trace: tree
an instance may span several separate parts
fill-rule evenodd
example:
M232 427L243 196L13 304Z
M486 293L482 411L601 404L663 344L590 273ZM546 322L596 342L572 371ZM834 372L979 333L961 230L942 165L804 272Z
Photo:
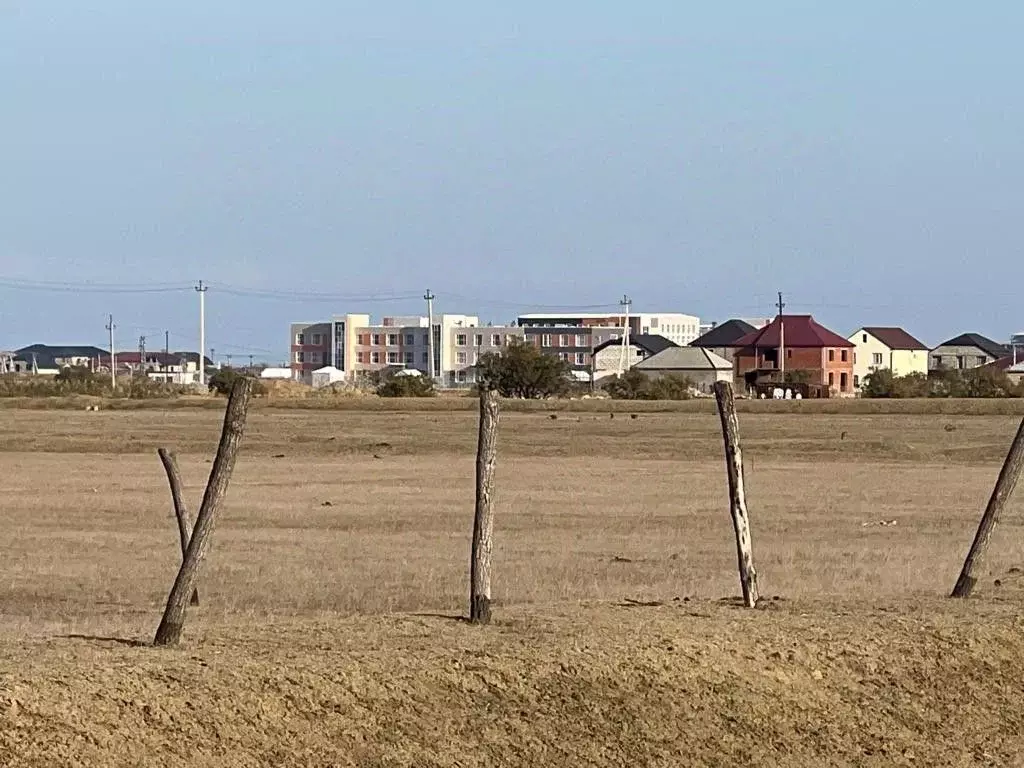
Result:
M430 397L436 394L433 380L426 376L408 375L397 375L393 374L384 378L375 390L380 397Z
M570 365L554 355L544 354L533 345L524 341L513 341L500 352L489 352L481 355L476 366L478 386L482 389L496 389L502 397L530 399L552 397L565 394L570 388Z

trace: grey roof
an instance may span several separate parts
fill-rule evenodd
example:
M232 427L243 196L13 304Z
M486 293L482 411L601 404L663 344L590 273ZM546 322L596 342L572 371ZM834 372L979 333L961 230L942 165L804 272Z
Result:
M737 340L755 331L754 326L740 319L731 319L714 327L692 342L689 346L700 347L729 347Z
M15 350L16 356L30 358L33 353L40 357L47 356L51 358L88 357L92 358L106 354L106 351L91 345L60 345L54 346L38 343Z
M655 355L664 350L678 346L676 343L665 337L657 334L635 334L629 336L629 343L644 351L648 355ZM622 338L610 339L600 344L593 349L595 353L611 346L621 346Z
M675 370L684 371L707 370L733 370L733 364L708 349L690 346L669 348L632 366L638 370Z
M974 333L965 333L944 342L939 347L950 346L958 346L975 347L996 358L1003 357L1010 353L1009 347L998 343L980 334Z

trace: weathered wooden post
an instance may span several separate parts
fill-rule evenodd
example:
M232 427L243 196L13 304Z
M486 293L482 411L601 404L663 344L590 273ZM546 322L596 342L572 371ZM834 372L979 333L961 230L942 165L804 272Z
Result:
M249 377L240 377L233 385L228 401L220 441L199 512L180 569L170 592L165 610L154 640L156 646L171 645L178 643L183 628L188 601L197 584L200 566L209 547L217 516L228 486L245 426L248 408L253 392L255 380Z
M192 525L187 508L182 496L180 475L175 454L163 448L159 448L158 454L167 475L171 493L174 512L176 517L183 561L186 553L192 530ZM191 595L190 605L195 606L199 605L198 588Z
M732 384L726 381L718 381L714 386L724 441L730 501L730 511L735 531L740 579L744 602L747 607L753 608L759 599L756 572L753 564L751 536L745 493L744 470L739 438L739 428Z
M471 563L470 619L471 623L488 624L491 618L491 565L493 518L492 500L497 453L496 448L499 413L499 398L496 390L483 386L480 391L479 404L480 408L478 442L476 465L476 491Z
M990 542L991 535L1002 511L1015 488L1024 467L1024 420L1022 420L1002 467L957 581L950 597L964 598L969 597L978 579L974 574L986 552Z

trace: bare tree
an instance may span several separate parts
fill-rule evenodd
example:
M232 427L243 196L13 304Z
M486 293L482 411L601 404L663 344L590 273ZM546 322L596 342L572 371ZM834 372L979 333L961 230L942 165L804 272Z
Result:
M977 580L975 573L988 548L991 536L1002 511L1015 488L1024 467L1024 420L1022 420L1000 472L975 536L950 597L967 598L972 592Z
M756 572L753 563L751 535L745 493L745 481L742 455L740 446L738 418L736 414L733 387L728 381L715 382L714 389L720 417L724 443L729 488L730 508L736 539L739 571L744 603L748 607L754 607L759 597Z
M249 377L239 377L234 383L228 401L219 445L195 525L180 569L170 592L165 610L154 641L157 646L178 644L183 627L189 598L196 588L200 567L209 547L212 533L233 471L253 392L255 380Z
M480 410L476 471L476 497L472 545L471 570L470 619L472 623L488 624L491 618L491 565L493 518L492 500L497 453L497 430L499 418L499 399L497 390L482 387L479 400Z
M163 448L159 448L158 454L167 475L171 493L174 511L178 527L181 551L183 560L191 537L192 525L187 508L182 496L182 484L175 454ZM192 592L190 603L193 607L199 605L198 588Z

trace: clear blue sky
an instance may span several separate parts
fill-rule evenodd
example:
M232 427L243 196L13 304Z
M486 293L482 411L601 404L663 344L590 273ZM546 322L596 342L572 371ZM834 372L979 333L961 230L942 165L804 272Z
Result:
M929 344L968 329L1001 338L1024 327L1019 298L1024 275L1021 215L1024 5L1017 2L734 2L567 0L560 2L217 1L80 3L9 0L0 4L0 147L0 348L38 342L103 343L106 314L113 312L124 347L144 333L159 346L167 328L174 347L195 347L197 300L193 290L146 293L12 289L10 280L184 287L201 278L210 283L208 347L284 357L288 321L351 311L417 313L423 301L347 302L343 297L418 296L429 286L439 295L438 311L473 312L496 322L541 305L613 304L628 291L637 310L687 310L712 319L769 314L776 290L786 291L791 311L809 311L843 334L862 324L902 324ZM335 301L226 294L217 286L338 295Z

